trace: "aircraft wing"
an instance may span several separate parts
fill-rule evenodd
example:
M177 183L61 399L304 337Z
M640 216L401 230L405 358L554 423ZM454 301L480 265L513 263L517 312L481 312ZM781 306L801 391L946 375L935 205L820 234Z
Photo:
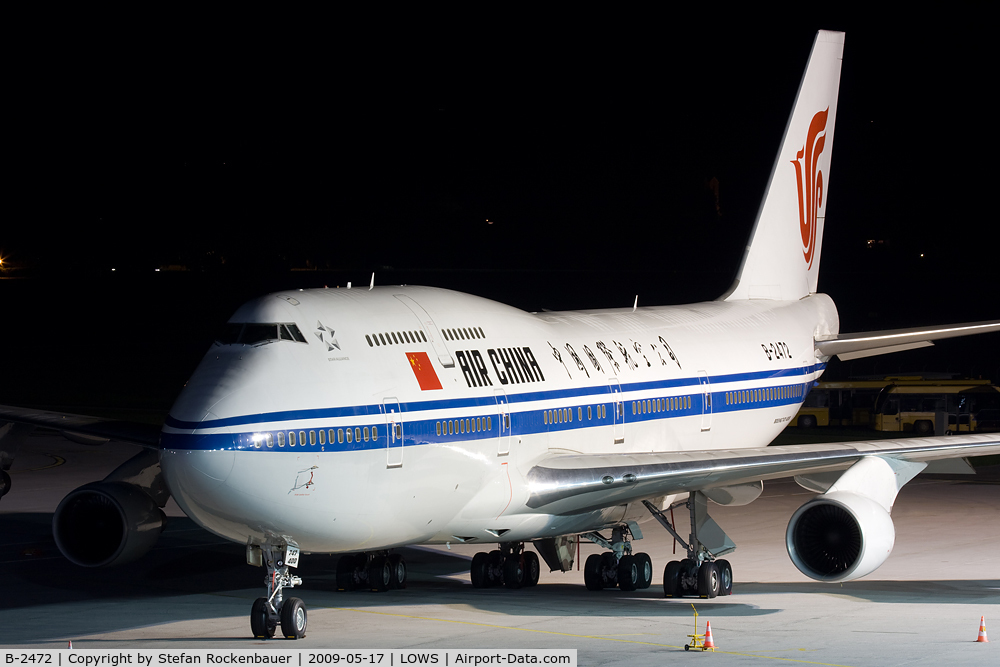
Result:
M930 328L924 327L845 334L815 340L815 348L824 356L836 356L843 361L934 345L933 340L1000 331L1000 320L948 325Z
M83 444L98 445L111 440L130 443L149 448L158 449L161 428L157 425L104 419L95 417L8 406L0 406L0 426L5 422L53 429L59 431L69 439Z
M747 449L588 455L555 455L542 458L527 474L529 494L527 506L540 512L562 515L578 513L663 495L716 488L790 476L810 475L846 469L865 456L877 456L912 462L923 462L1000 453L1000 433L896 439L807 445L781 446Z

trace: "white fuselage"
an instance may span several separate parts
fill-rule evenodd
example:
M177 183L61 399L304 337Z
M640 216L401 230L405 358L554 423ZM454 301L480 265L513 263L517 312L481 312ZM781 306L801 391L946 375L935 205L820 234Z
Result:
M627 504L569 516L540 514L525 505L530 491L524 476L534 463L552 454L624 453L765 447L791 420L826 363L814 355L814 337L838 333L837 311L828 296L817 294L795 301L719 301L683 306L531 314L484 299L445 290L414 287L381 287L373 289L328 289L271 294L244 305L230 321L236 323L296 324L305 342L285 339L213 345L178 399L162 432L162 467L173 496L188 515L204 527L235 542L283 537L312 552L362 551L419 543L519 541L596 529L621 522L631 511Z

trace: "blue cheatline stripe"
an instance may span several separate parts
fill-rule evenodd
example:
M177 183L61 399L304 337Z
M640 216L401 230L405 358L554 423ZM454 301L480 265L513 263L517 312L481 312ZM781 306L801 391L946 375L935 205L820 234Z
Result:
M286 421L326 419L361 416L382 416L381 403L365 405L294 410L240 416L199 422L179 420L167 415L165 426L186 430L217 428ZM509 394L507 398L511 404L579 397L608 395L611 390L607 384L585 387ZM400 404L404 413L476 407L495 407L495 398L491 396L409 402ZM795 377L806 375L825 368L825 364L818 364L814 366L714 376L709 377L709 384ZM639 391L697 386L701 383L698 377L628 383L621 383L622 393ZM512 388L520 385L497 386L493 388Z
M366 424L353 424L349 427L316 424L272 431L211 434L188 434L162 433L161 448L191 450L290 451L339 452L387 449L389 431L382 412L364 414L372 419ZM480 415L455 419L411 419L413 412L403 411L403 440L401 446L407 447L484 440L498 441L500 434L500 420L495 402L487 401L479 404L484 410ZM536 409L510 413L511 425L509 437L560 432L591 428L613 428L614 403L608 402L547 409ZM798 405L803 401L811 383L805 382L742 390L711 392L712 414L719 414L788 405ZM625 425L660 420L703 415L704 394L699 392L678 396L623 400ZM311 432L321 430L334 433L324 445L316 444L278 447L276 433L280 431ZM375 426L379 435L368 440L357 438L349 444L346 439L336 442L338 432L354 429L359 430ZM475 424L478 416L481 428L472 427L462 434L460 424ZM265 433L271 433L273 446L269 448L261 437ZM447 435L447 427L450 421L455 428L455 433ZM549 420L547 416L562 414L563 420ZM609 417L599 417L598 405ZM444 425L442 436L438 434L438 425ZM592 418L586 416L589 407ZM573 417L565 418L570 410ZM356 411L349 416L360 416ZM605 401L612 398L604 394Z

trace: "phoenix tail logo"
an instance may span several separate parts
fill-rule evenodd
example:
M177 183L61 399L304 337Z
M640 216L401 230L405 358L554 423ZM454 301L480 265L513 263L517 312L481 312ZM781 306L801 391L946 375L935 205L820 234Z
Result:
M828 117L829 108L815 114L810 123L805 144L798 152L795 160L791 161L795 168L798 193L800 228L804 259L808 267L812 267L816 246L818 209L823 205L823 174L818 169L818 160L824 149L826 136L825 130Z

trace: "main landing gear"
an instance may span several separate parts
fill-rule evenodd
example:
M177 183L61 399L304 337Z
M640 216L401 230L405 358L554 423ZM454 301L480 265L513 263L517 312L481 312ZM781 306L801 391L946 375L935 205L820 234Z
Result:
M653 515L687 551L687 557L679 561L671 561L665 566L663 578L664 597L697 596L703 598L713 598L732 594L733 576L730 562L717 557L735 550L735 546L716 523L708 516L706 495L697 491L691 493L686 501L675 503L670 509L682 505L686 506L690 513L691 534L687 544L676 532L664 513L647 501L641 501Z
M471 568L471 578L474 588L484 588L502 585L510 589L535 586L539 580L540 572L539 558L535 552L524 550L524 542L508 542L499 544L500 549L489 552L478 552L473 558Z
M255 638L269 639L273 638L279 625L283 636L287 639L298 639L306 637L307 613L303 602L299 597L283 598L282 592L284 588L290 588L302 584L302 578L289 574L289 567L297 567L299 558L299 549L293 545L283 544L252 545L247 543L247 558L249 565L266 566L267 574L265 581L268 596L259 598L253 603L250 616L250 622L252 633Z
M616 587L623 591L633 591L647 588L651 585L653 571L650 557L645 553L632 554L631 538L641 539L641 533L634 534L639 528L623 525L612 528L612 536L610 541L595 532L587 533L580 536L610 550L601 554L591 554L584 564L584 578L587 589L593 591Z
M337 589L341 591L366 590L381 592L391 589L401 589L406 587L407 572L405 560L398 554L389 554L387 550L342 555L337 564Z

